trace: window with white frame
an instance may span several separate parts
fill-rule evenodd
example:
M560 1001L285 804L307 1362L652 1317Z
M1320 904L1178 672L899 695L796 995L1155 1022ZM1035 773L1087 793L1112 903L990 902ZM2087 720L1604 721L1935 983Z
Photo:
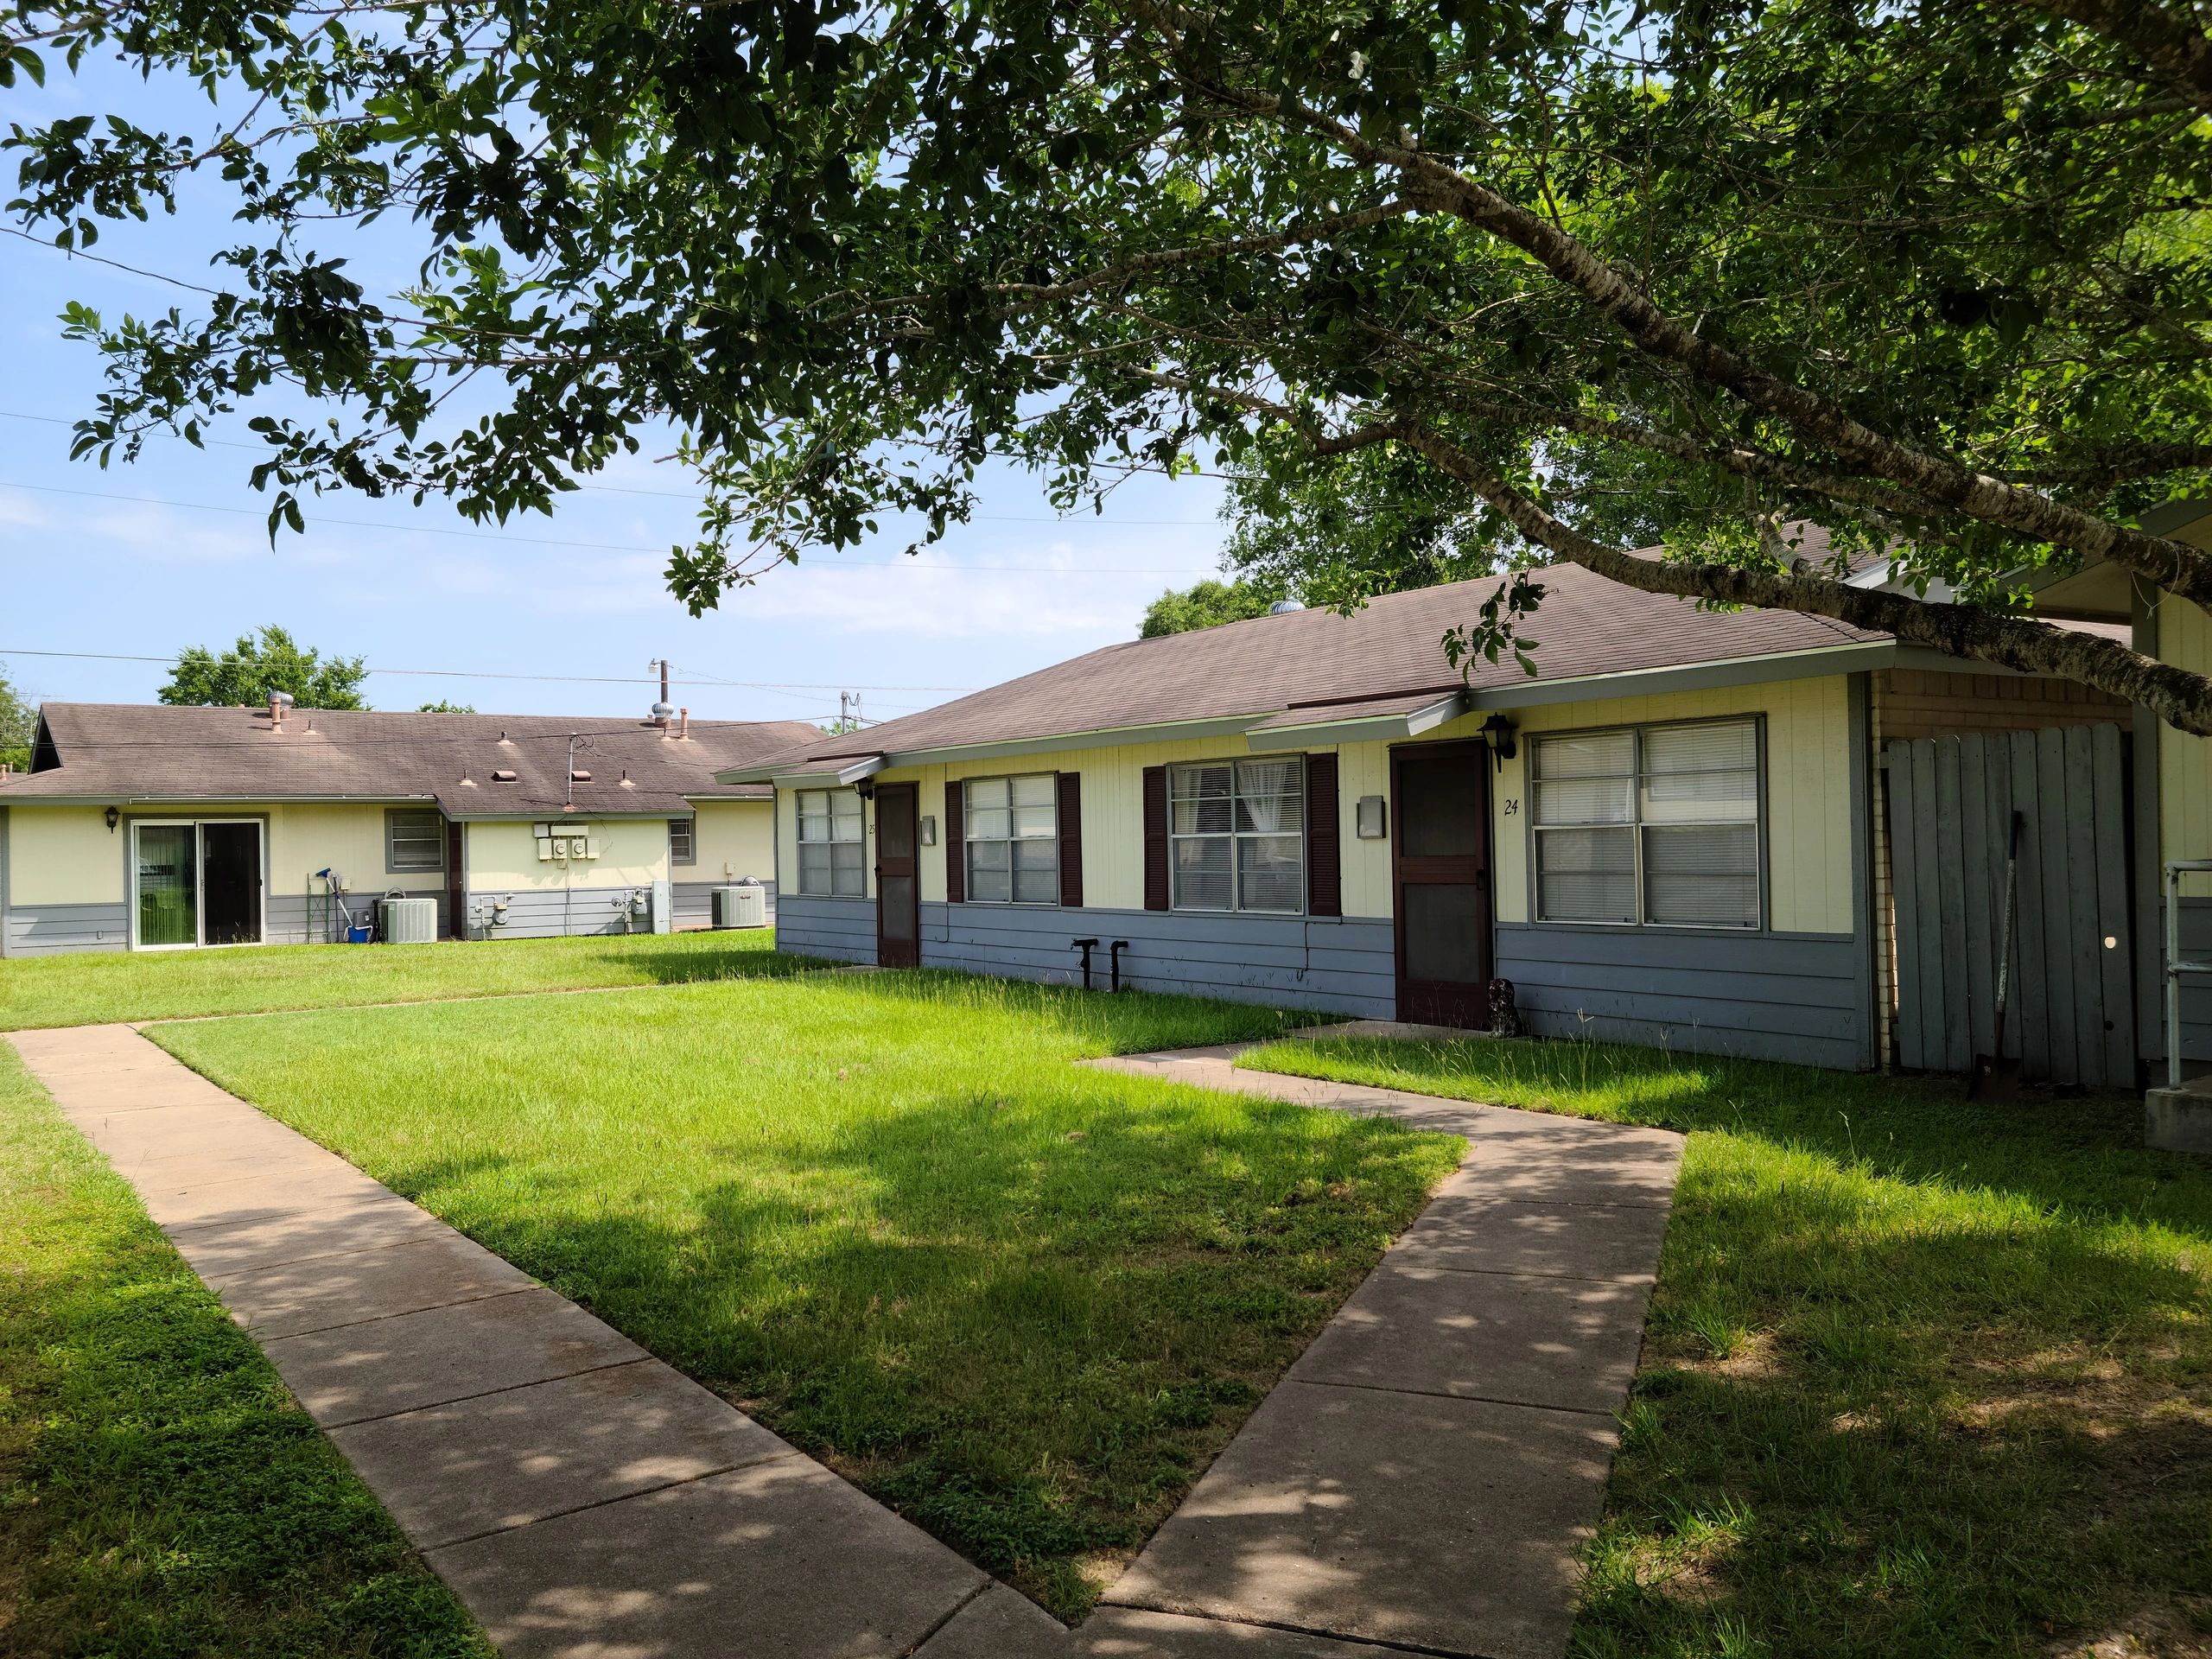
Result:
M445 820L437 810L394 809L386 812L386 873L421 873L442 871L445 867L446 838Z
M969 902L1046 904L1058 903L1058 836L1055 774L1046 773L975 779L964 783L963 836L967 872L964 897Z
M856 791L846 789L797 791L799 893L810 896L865 897L863 806Z
M1169 845L1173 909L1301 913L1306 905L1305 764L1303 755L1170 766L1169 771Z
M1756 719L1742 719L1537 737L1531 752L1536 914L1540 921L1758 928L1761 919L1759 728Z
M668 821L671 864L689 865L696 864L696 820L690 818L673 818Z

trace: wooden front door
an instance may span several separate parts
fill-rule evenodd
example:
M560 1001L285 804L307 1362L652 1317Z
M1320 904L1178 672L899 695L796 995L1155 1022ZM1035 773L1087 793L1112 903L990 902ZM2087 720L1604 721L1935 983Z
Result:
M1489 858L1488 749L1480 741L1408 745L1391 750L1395 936L1397 1010L1401 1020L1483 1029L1489 1025L1488 988L1492 970L1492 900Z
M918 966L918 880L917 843L918 790L913 784L880 785L875 793L876 882L878 919L878 963L884 967Z

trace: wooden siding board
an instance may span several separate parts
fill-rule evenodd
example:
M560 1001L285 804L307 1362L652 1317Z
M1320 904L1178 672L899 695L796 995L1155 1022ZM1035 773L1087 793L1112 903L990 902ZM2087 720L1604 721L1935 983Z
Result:
M2065 950L2069 957L2075 1029L2076 1081L2104 1083L2104 1030L2106 1013L2103 1004L2097 879L2095 817L2098 806L2094 790L2092 747L2088 728L2074 726L2062 733L2065 789L2063 809L2068 833L2067 900Z
M1898 961L1896 1041L1897 1064L1909 1070L1923 1069L1927 1064L1922 1007L1917 990L1922 976L1918 931L1913 918L1917 875L1911 811L1912 792L1911 741L1897 739L1886 746L1892 876L1893 933Z
M1943 958L1939 893L1941 881L1940 853L1936 827L1937 794L1935 784L1935 745L1931 740L1917 740L1910 745L1911 760L1915 887L1910 925L1916 929L1921 973L1919 1015L1923 1065L1931 1068L1943 1065L1946 1056L1944 1007L1950 965Z
M2010 1020L2017 1020L2020 1032L2020 1051L2024 1070L2038 1077L2050 1076L2053 1055L2049 1015L2048 982L2042 968L2044 947L2040 904L2025 902L2027 895L2042 893L2042 833L2039 813L2035 809L2037 790L2037 752L2034 733L2019 730L2008 737L2010 789L2005 812L2020 811L2023 825L2017 878L2021 901L2016 906Z
M1936 739L1934 747L1936 798L1939 886L1939 921L1947 992L1943 1009L1943 1063L1947 1070L1964 1071L1971 1063L1970 1001L1963 993L1967 986L1966 893L1960 874L1963 868L1961 753L1960 741L1955 735Z
M1960 741L1960 806L1963 888L1966 899L1967 937L1965 960L1970 1003L1968 1026L1972 1053L1992 1052L1993 1042L1993 969L1992 842L1986 739L1979 732L1964 735ZM1995 849L2001 879L2002 848Z
M2040 830L2039 866L2044 914L2044 961L2053 1079L2069 1082L2079 1079L2078 1025L2074 1016L2075 963L2069 948L2070 939L2069 879L2069 833L2064 805L2065 749L2063 731L2051 727L2033 734L2039 789L2029 805Z
M2128 887L2128 847L2125 771L2120 734L2116 727L2092 728L2093 799L2096 802L2094 861L2101 919L2097 947L2104 1010L2104 1076L2113 1086L2133 1087L2136 1081L2133 994ZM2117 940L2114 948L2103 947L2107 935Z

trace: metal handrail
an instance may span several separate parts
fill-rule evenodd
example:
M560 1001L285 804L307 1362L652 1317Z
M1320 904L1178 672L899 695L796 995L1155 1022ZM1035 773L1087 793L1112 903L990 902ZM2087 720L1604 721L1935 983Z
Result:
M2164 1033L2169 1088L2179 1089L2183 1084L2180 1032L2180 978L2188 973L2212 975L2212 961L2187 961L2181 957L2179 919L2179 880L2184 874L2212 872L2212 860L2170 861L2164 864Z

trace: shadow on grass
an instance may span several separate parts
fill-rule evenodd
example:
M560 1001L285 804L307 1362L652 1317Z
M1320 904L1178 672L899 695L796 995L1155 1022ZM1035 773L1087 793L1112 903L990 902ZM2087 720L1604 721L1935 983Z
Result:
M387 1173L393 1184L858 1482L863 1488L1066 1618L1080 1617L1095 1596L1083 1558L1132 1548L1148 1535L1374 1262L1455 1156L1389 1122L1318 1116L1294 1107L1077 1073L1065 1095L1043 1103L980 1090L952 1091L843 1122L820 1141L704 1147L734 1173L677 1193L619 1191L575 1172L524 1166L500 1154L423 1161Z

